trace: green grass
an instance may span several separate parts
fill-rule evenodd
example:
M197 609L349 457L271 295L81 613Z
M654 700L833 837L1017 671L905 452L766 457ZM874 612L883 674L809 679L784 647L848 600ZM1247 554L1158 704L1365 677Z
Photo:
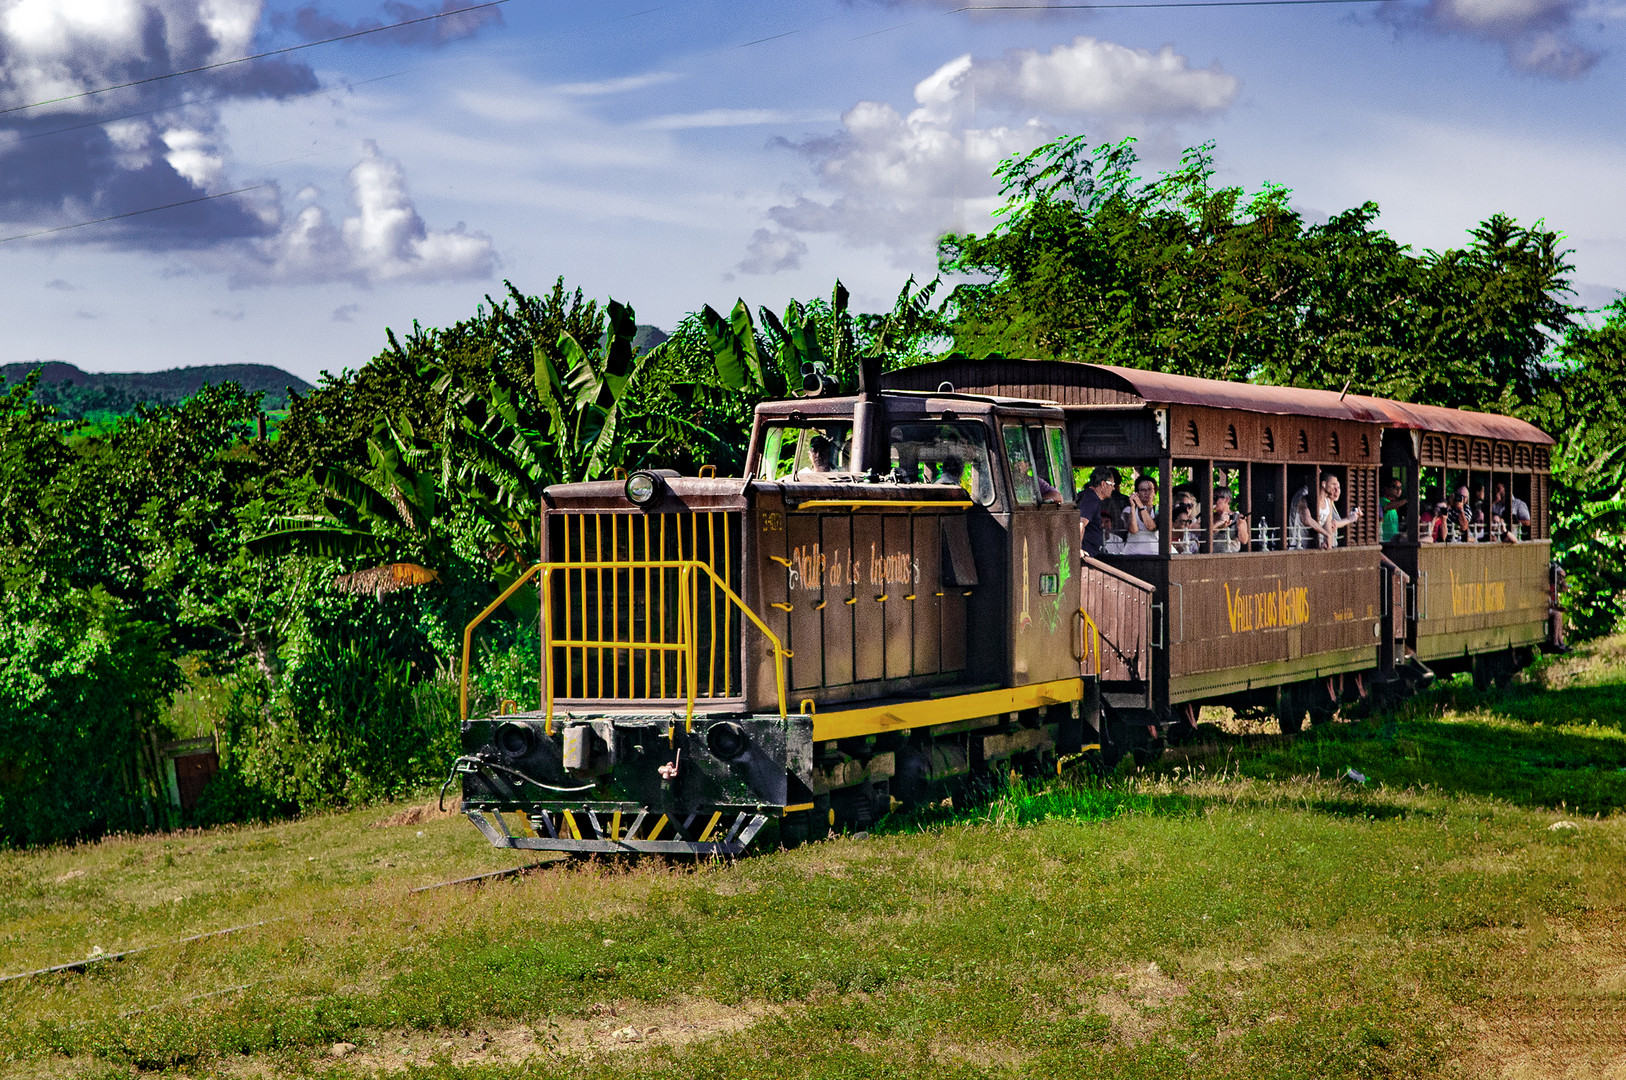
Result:
M0 985L0 1072L21 1076L175 1074L359 1076L408 1066L413 1077L1053 1077L1609 1076L1626 1058L1626 822L1620 701L1622 640L1551 666L1501 697L1445 686L1396 717L1316 728L1296 739L1206 726L1200 740L1104 787L1076 780L1008 793L979 810L889 822L866 840L841 839L722 866L560 864L508 881L410 894L409 887L519 861L489 848L465 821L376 808L256 828L108 840L79 848L0 853L0 971L11 971L276 916L283 921L71 973ZM1350 766L1369 775L1365 785L1336 779Z

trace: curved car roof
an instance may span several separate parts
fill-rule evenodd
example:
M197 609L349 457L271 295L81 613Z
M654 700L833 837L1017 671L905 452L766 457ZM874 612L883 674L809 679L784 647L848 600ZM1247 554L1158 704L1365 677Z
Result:
M947 381L959 392L1002 394L1031 398L1051 398L1067 406L1100 403L1099 392L1105 390L1128 394L1149 404L1203 406L1277 415L1308 416L1377 424L1393 427L1550 445L1556 441L1535 426L1513 417L1320 390L1206 379L1155 371L1096 364L1034 360L946 360L890 372L884 377L887 385L922 390Z

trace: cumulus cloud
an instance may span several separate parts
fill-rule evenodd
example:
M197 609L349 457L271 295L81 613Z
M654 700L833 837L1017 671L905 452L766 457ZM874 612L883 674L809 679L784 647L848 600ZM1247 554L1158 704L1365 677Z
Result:
M251 51L261 18L261 0L116 0L71 4L50 0L0 0L0 109L12 110L0 116L0 216L9 226L48 227L184 201L226 190L226 153L216 103L246 97L283 97L315 90L318 82L309 68L297 62L274 59L200 75L97 93L100 89L241 56ZM239 200L221 199L117 222L64 238L162 250L191 247L265 233L266 221Z
M1086 120L1115 132L1217 112L1232 104L1241 82L1216 64L1199 69L1168 46L1154 52L1082 36L1048 50L1014 50L999 58L979 59L967 54L944 64L914 87L915 108L905 115L887 103L862 101L842 115L840 132L791 144L809 158L822 193L798 195L768 211L773 222L790 233L833 233L855 246L887 245L901 264L916 260L943 232L977 226L998 201L992 167L1010 154L1027 151L1058 134L1057 119Z
M785 270L799 269L808 249L804 241L793 234L779 230L771 231L765 228L758 228L753 234L744 259L735 268L741 272L751 274L770 274Z
M430 229L413 206L400 165L370 144L349 177L353 214L335 223L319 203L320 192L305 186L285 211L278 185L235 177L220 107L246 97L282 99L319 90L315 74L301 62L272 59L101 93L91 91L252 54L264 19L263 0L0 0L0 111L0 151L0 227L19 232L169 207L55 235L54 243L89 243L156 252L180 252L195 267L228 271L234 284L348 280L363 284L390 281L437 281L488 276L496 265L491 239L463 228ZM473 32L498 18L487 8L375 36L397 45L436 45ZM465 0L422 9L390 0L381 8L388 22L464 7ZM310 35L333 30L313 6L292 16L292 29ZM380 22L339 26L339 32Z
M279 227L274 235L234 250L229 257L233 286L275 282L309 283L345 280L362 286L390 282L426 282L488 278L496 269L497 258L491 237L470 231L461 223L447 230L430 230L412 203L399 162L384 156L375 143L368 141L362 158L348 175L352 213L336 224L322 206L310 201Z
M1419 9L1396 5L1383 5L1380 15L1401 26L1419 26L1436 32L1461 34L1501 44L1510 65L1520 72L1566 80L1577 78L1593 68L1602 54L1580 43L1573 34L1575 21L1587 13L1587 0L1431 0Z

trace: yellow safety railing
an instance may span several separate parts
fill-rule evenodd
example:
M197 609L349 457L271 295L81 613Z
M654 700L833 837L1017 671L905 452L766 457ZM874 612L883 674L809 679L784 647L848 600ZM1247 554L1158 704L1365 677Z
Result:
M617 694L603 694L603 654L611 652L613 668L621 652L645 655L644 687L647 692L656 682L650 668L650 654L677 654L680 697L684 701L686 729L691 731L700 676L699 606L704 588L697 582L702 573L709 581L711 600L711 661L708 686L716 690L716 597L720 594L724 602L724 634L731 634L733 621L729 614L734 608L766 637L774 655L777 705L782 719L787 715L785 661L793 656L781 640L711 566L696 559L586 560L538 563L529 569L465 627L460 686L461 718L468 720L468 684L473 630L530 580L541 574L542 664L551 665L555 649L566 649L567 681L570 649L580 650L585 665L588 652L597 653L600 670L601 700L626 699ZM565 596L565 636L554 637L554 575L565 574L567 591L571 575L607 572L644 573L646 583L653 572L661 574L660 623L654 627L646 619L644 641L633 638L570 636L570 599ZM676 572L677 598L677 641L666 641L665 572ZM545 729L551 736L555 701L555 680L545 674L542 683ZM725 685L730 685L726 671L734 653L730 643L725 645ZM668 689L664 660L658 680L663 694ZM611 630L622 625L616 615Z
M543 655L550 658L555 648L597 653L601 668L605 651L646 654L646 689L651 680L647 672L648 653L677 653L687 729L692 730L697 688L700 682L699 665L700 643L697 628L702 589L697 588L697 578L703 574L709 581L713 605L710 626L716 630L715 595L721 594L729 610L735 609L768 639L775 661L777 706L782 719L787 715L785 661L793 656L778 637L713 568L700 560L595 560L542 564ZM552 577L558 572L568 574L605 572L677 571L677 641L609 638L556 638L553 634ZM545 728L551 735L555 696L551 679L544 690ZM716 686L714 636L708 686ZM725 611L725 634L733 624ZM664 666L661 681L665 690ZM664 638L664 618L660 626Z
M463 641L460 687L460 715L465 722L468 718L468 683L472 636L474 629L499 608L533 577L543 570L543 564L537 564L530 568L507 588L466 626Z

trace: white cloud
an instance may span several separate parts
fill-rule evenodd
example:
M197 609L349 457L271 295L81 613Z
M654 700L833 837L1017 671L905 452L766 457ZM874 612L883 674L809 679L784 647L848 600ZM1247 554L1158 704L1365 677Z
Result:
M967 54L945 63L915 87L916 108L904 115L887 103L862 101L843 114L840 133L798 144L810 158L825 198L799 194L770 210L770 218L783 229L799 233L832 232L854 246L885 245L901 266L917 261L945 231L980 228L998 202L992 168L1009 154L1027 151L1058 134L1057 119L1085 119L1113 134L1228 108L1240 90L1240 81L1215 64L1197 69L1168 45L1154 52L1082 36L1046 51L1016 50L990 60Z
M241 55L250 50L262 10L261 0L105 0L71 3L60 0L11 0L0 4L0 105L11 107L87 91L162 71ZM91 111L112 95L131 100L142 92L135 88L66 106L75 111Z
M679 74L671 72L652 72L643 74L598 81L561 84L553 87L554 91L567 96L580 97L603 96L630 92L670 82L681 78Z
M772 274L784 270L800 269L803 257L807 254L807 245L798 237L788 232L759 228L754 232L745 257L736 267L740 272L751 274Z
M349 173L350 201L355 212L335 226L324 207L308 203L270 239L251 243L249 258L234 260L232 284L305 283L346 280L362 285L396 282L416 283L483 279L494 273L498 262L491 237L468 231L461 223L448 230L429 230L409 196L399 163L382 155L375 143L368 141L362 158Z
M1155 52L1080 36L1072 42L1047 51L1015 50L996 60L976 61L968 54L946 65L916 88L917 101L933 115L949 118L968 100L987 106L1021 110L1032 109L1051 114L1103 117L1181 117L1224 109L1234 100L1241 83L1215 63L1204 69L1192 69L1186 58L1167 45Z
M830 112L792 111L769 109L734 109L718 108L693 113L660 115L643 121L637 126L647 130L680 130L735 127L802 122L827 122L835 118Z

